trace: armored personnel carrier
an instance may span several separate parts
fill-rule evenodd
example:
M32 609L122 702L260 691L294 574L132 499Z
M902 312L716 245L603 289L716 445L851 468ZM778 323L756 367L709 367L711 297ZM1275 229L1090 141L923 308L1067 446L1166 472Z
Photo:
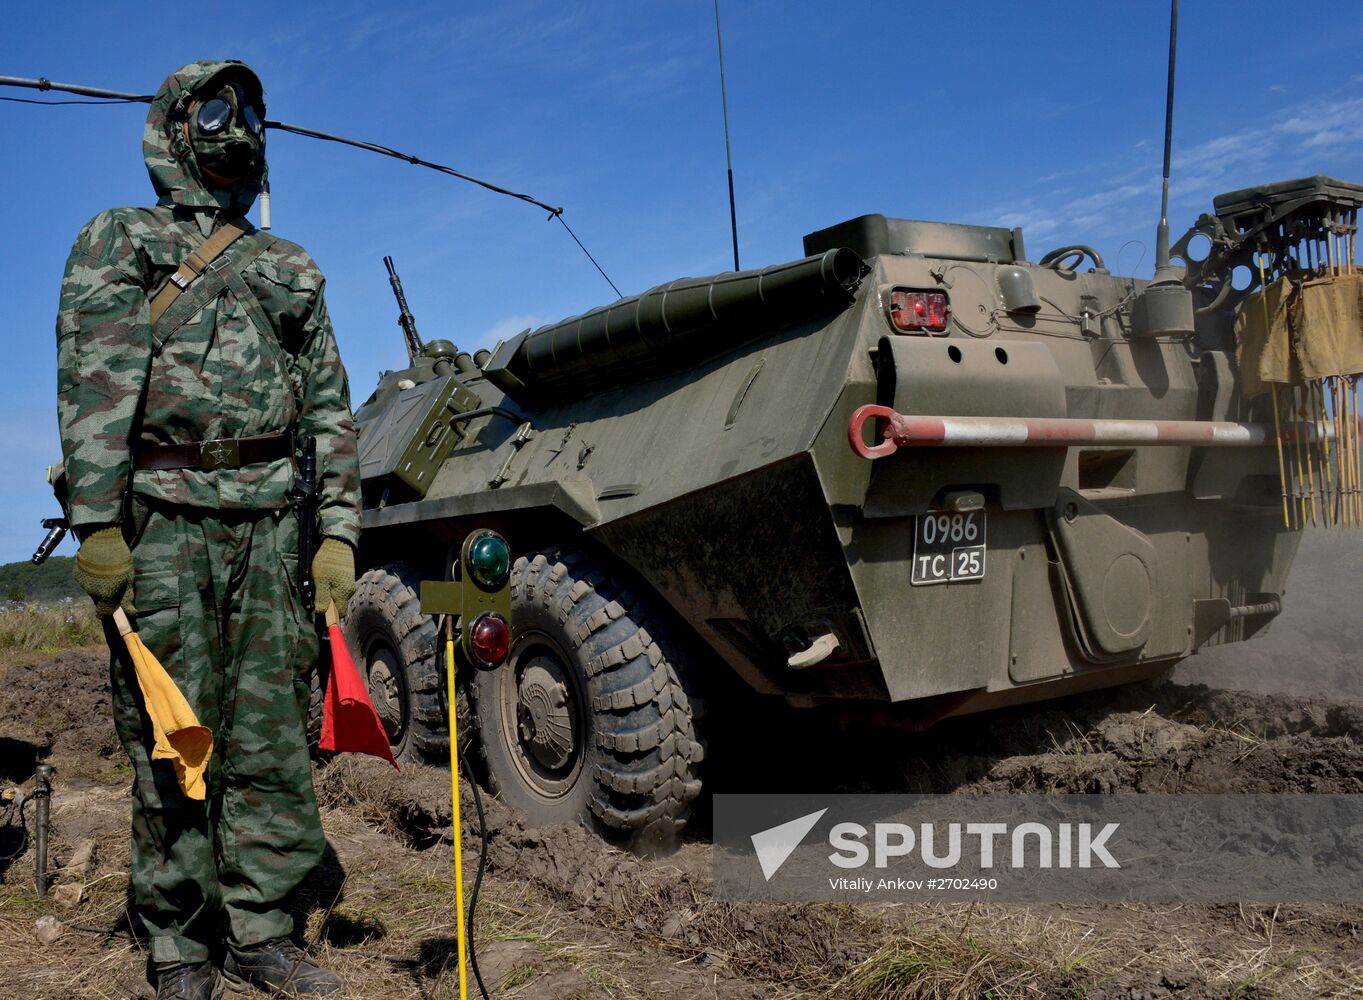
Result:
M1260 287L1263 260L1275 274L1316 265L1303 248L1336 238L1349 251L1363 188L1320 177L1222 195L1181 241L1152 283L1112 274L1094 249L1068 245L1031 259L1021 230L864 216L807 235L800 259L756 270L678 280L468 355L447 342L409 338L410 366L387 374L357 413L365 509L360 582L347 625L394 745L406 757L444 759L447 735L436 625L418 612L418 580L447 577L453 546L477 527L501 531L514 548L512 651L505 669L475 673L469 693L487 783L537 821L584 821L603 835L636 844L680 830L701 787L704 691L723 675L790 705L891 713L915 723L1156 677L1203 646L1249 639L1277 615L1296 546L1297 483L1284 478L1270 402L1242 394L1234 324Z

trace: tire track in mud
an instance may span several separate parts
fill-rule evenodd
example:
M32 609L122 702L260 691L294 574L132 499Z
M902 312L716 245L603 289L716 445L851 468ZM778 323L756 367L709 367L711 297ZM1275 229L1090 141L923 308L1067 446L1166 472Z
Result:
M522 887L588 933L604 935L643 960L681 963L722 986L718 996L755 996L751 983L769 984L769 995L859 995L847 977L897 947L937 959L904 996L971 995L969 973L1028 985L994 995L1066 996L1076 989L1089 998L1332 995L1319 984L1332 976L1342 984L1334 995L1363 980L1355 965L1363 908L1258 908L852 906L821 904L730 904L712 899L709 849L702 823L671 856L646 860L612 849L579 827L529 829L515 812L489 802L490 878ZM1363 705L1167 685L1130 688L949 721L925 732L839 727L834 721L768 707L734 706L736 719L713 745L716 760L744 760L742 783L714 774L710 786L726 791L1106 792L1363 792ZM119 756L108 716L107 663L103 653L68 653L46 662L12 667L0 715L9 780L23 781L37 757L61 758L103 771L115 767ZM318 767L314 777L322 801L418 850L448 851L450 816L448 772L411 766L399 774L378 760L339 759ZM1312 956L1322 972L1313 980L1293 965L1269 986L1246 985L1224 971L1265 944L1265 933L1278 948ZM1057 959L1100 939L1107 950L1092 968L1065 970ZM477 841L470 810L465 857L476 858ZM1187 951L1175 954L1166 943L1177 938ZM960 949L972 940L989 955ZM663 998L693 994L663 991Z
M762 783L724 791L904 791L957 793L1086 792L1121 794L1214 792L1363 793L1363 706L1168 685L1127 689L950 722L921 734L879 730L843 732L815 720L795 737L792 720L773 710L759 727L745 711L742 745L725 749L745 753L745 772ZM707 959L736 976L836 996L849 974L901 937L948 954L966 932L968 907L729 903L713 900L708 844L702 830L667 858L643 859L612 849L579 827L529 828L514 811L489 803L489 876L527 881L586 923L692 959ZM379 824L412 845L448 843L450 819L448 774L434 769L409 769L400 776L379 762L343 759L318 770L317 783L322 800ZM995 971L999 977L1024 976L1035 996L1059 995L1078 987L1086 997L1257 995L1253 988L1209 986L1198 963L1176 968L1141 967L1176 962L1146 955L1134 940L1127 958L1137 970L1095 979L1014 956ZM1240 939L1242 915L1232 907L1181 908L1177 917L1155 907L1091 907L1053 908L1120 935L1148 924L1190 923L1181 933L1213 956ZM1303 910L1296 922L1304 940L1350 951L1355 945L1363 909L1335 906L1326 911ZM1026 908L992 907L973 919L987 938L991 921L1017 921ZM472 830L466 832L465 857L478 848ZM926 913L936 928L925 938L920 928Z

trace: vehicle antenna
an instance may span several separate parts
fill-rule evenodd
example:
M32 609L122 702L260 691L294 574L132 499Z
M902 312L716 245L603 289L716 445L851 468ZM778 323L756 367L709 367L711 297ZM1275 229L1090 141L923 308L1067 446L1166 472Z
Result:
M1169 267L1170 263L1169 249L1168 200L1171 157L1178 12L1179 0L1171 0L1171 13L1163 161L1162 181L1161 214L1157 231L1156 272Z
M550 218L557 218L574 241L616 292L621 294L596 260L567 225L563 218L564 207L551 205L528 194L516 192L449 167L383 145L357 140L274 120L265 120L264 127L307 137L335 142L398 159L437 171L482 187L490 191L520 200L547 211ZM0 76L0 85L47 91L56 91L100 99L96 101L51 101L4 97L0 100L17 103L56 105L118 103L151 103L153 96L54 82L44 78L27 78ZM262 228L269 228L268 198L262 206Z
M1170 32L1160 219L1157 228L1155 271L1151 281L1142 292L1136 303L1133 335L1145 337L1189 337L1195 333L1195 319L1192 294L1184 283L1185 269L1172 267L1170 259L1168 216L1168 201L1171 158L1175 68L1179 0L1171 0Z
M735 271L740 270L738 241L736 222L736 212L729 125L727 113L727 102L719 5L719 0L715 0L715 16L720 75L722 108L725 139L728 189L734 266Z

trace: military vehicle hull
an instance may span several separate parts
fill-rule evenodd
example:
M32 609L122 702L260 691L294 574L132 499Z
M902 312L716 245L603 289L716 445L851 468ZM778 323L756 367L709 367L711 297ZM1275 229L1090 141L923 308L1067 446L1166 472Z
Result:
M698 782L701 731L696 694L722 674L794 705L886 713L922 726L942 717L1157 676L1204 645L1249 639L1277 614L1299 535L1284 526L1275 448L1135 443L907 447L871 462L848 442L857 408L875 403L903 414L1151 422L1264 420L1264 402L1240 398L1232 329L1237 304L1199 288L1196 327L1171 336L1143 315L1145 282L1079 267L1087 248L1027 263L1019 231L888 220L873 215L809 236L804 259L761 271L684 280L508 341L477 365L426 371L417 385L380 391L360 412L366 497L362 560L376 572L400 559L443 576L448 545L476 526L496 527L525 558L516 566L523 606L566 572L574 590L616 594L575 631L540 625L523 641L559 665L528 677L515 649L503 680L478 679L474 700L481 718L495 700L502 754L492 784L531 787L518 801L548 820L580 815L606 834L679 827ZM420 491L398 482L381 461L415 433L391 417L405 394L439 395L442 379L458 385L465 403L449 402L432 418L455 432ZM662 652L591 644L617 610L670 636ZM902 330L904 293L941 295L940 329ZM656 678L597 689L618 659L651 656ZM637 732L645 764L619 752L604 765L590 758L621 731ZM652 708L596 731L609 713L644 696ZM546 752L546 714L571 751ZM557 777L535 785L536 760ZM575 606L565 592L559 618Z

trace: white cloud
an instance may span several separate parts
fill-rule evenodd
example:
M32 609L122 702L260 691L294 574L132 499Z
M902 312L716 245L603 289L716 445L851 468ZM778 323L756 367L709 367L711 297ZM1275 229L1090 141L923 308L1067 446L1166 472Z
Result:
M1315 148L1335 145L1356 139L1356 136L1340 130L1327 129L1316 133L1309 137L1302 145L1307 148Z
M479 333L474 338L474 350L485 348L491 349L498 343L506 340L525 329L533 329L550 321L537 314L515 314L499 320Z
M1197 211L1206 211L1214 195L1238 187L1327 170L1319 160L1325 150L1335 156L1363 143L1363 97L1317 98L1280 109L1255 126L1229 131L1190 145L1175 148L1170 181L1170 203ZM1159 150L1144 140L1131 147L1122 161L1094 162L1083 172L1106 179L1100 188L1076 195L1076 182L1069 170L1036 179L1037 193L1022 202L998 206L987 216L989 223L1024 227L1032 240L1046 240L1051 236L1095 242L1153 229L1159 202ZM1191 222L1191 212L1171 212L1171 225L1177 231L1181 222Z

